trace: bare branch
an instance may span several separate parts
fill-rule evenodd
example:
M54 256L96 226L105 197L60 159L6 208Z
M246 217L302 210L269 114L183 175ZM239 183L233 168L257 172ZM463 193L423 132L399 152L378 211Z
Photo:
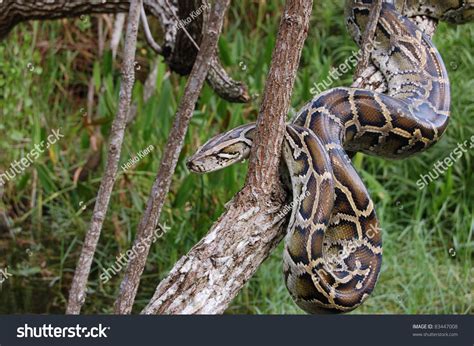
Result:
M140 222L134 244L141 244L145 249L132 259L128 266L122 283L120 287L120 292L115 304L115 312L121 314L127 314L131 312L140 280L150 248L151 242L148 241L156 228L166 196L169 190L172 176L175 170L189 124L197 101L210 66L211 59L215 52L218 39L222 29L225 13L231 0L217 0L210 17L208 27L204 35L200 50L186 86L184 94L177 112L161 162L160 167L149 198L146 211Z
M114 25L110 44L110 50L111 48L113 58L115 59L117 54L117 50L122 36L123 27L125 22L125 14L123 13L118 13L115 17Z
M162 48L157 44L152 35L150 31L150 30L144 7L142 7L141 10L141 19L143 26L143 27L145 34L146 39L151 48L158 54L162 55Z
M194 64L198 51L192 47L192 43L184 30L179 29L179 20L188 18L190 14L199 7L203 0L188 0L184 1L170 0L143 0L145 11L158 19L163 29L164 39L161 46L154 41L149 30L145 30L147 40L153 50L161 53L172 70L182 75L188 75ZM22 0L0 1L0 40L4 39L13 27L20 22L37 19L41 20L74 17L90 14L127 12L130 5L130 0L106 0L108 1L76 0L72 1L62 0L49 1L43 0L26 1ZM218 73L211 73L207 79L210 85L218 95L230 102L250 102L246 85L241 82L234 81L223 68L216 55L213 59L214 69ZM202 37L203 18L198 15L187 27L194 40L200 44Z
M202 29L205 25L208 19L208 11L207 0L188 0L180 2L179 12L173 15L178 24L183 19L189 18L190 14L198 8L204 8L202 16L195 18L187 27L182 25L176 36L176 42L174 47L174 51L169 54L165 54L165 58L172 68L177 71L185 71L192 68L194 58L199 50L199 46L202 36ZM216 53L211 62L211 67L207 77L207 81L211 87L220 97L231 102L245 103L251 100L247 87L244 83L232 79L227 73L219 59ZM179 53L184 51L188 52L187 56Z
M311 0L287 0L280 24L278 35L266 84L264 96L257 123L257 133L251 155L249 171L245 187L228 205L228 209L213 226L207 235L176 263L166 279L159 284L153 297L142 313L147 314L214 314L223 312L242 287L246 283L283 237L284 232L282 220L275 217L287 197L280 184L278 173L279 160L285 128L285 120L290 104L290 100L302 49L307 33L312 5Z
M207 81L211 87L218 95L224 99L232 102L245 103L251 100L247 87L243 82L237 81L231 78L223 67L217 56L213 56L211 64L212 67L209 71L207 77Z
M135 77L134 64L140 13L140 9L142 5L142 0L137 0L131 3L129 13L125 41L122 68L122 78L120 90L120 96L117 114L113 122L109 140L109 144L108 155L105 172L102 179L94 209L91 223L87 232L79 260L75 272L71 289L66 313L71 314L79 314L86 297L86 290L89 273L96 249L107 210L111 194L116 177L128 114L130 109L131 95Z

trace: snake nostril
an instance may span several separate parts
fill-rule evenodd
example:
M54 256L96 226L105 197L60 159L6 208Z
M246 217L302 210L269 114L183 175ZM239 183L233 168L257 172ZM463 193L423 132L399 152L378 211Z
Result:
M189 160L187 162L186 160L186 165L189 170L193 170L194 166L193 162Z

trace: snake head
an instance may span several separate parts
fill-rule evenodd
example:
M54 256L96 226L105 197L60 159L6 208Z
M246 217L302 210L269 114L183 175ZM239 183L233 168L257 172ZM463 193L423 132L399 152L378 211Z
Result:
M255 128L255 124L243 125L223 134L220 134L212 138L207 142L191 157L186 162L188 169L196 173L206 173L216 171L229 166L235 163L245 160L249 155L253 139L253 135Z

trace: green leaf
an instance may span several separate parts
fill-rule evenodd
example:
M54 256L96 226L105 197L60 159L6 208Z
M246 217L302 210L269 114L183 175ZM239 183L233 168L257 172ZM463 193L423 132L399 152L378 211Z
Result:
M174 200L173 207L175 208L179 208L183 207L186 202L190 200L190 197L193 191L194 191L193 187L195 179L195 175L189 174L184 180L179 189Z
M231 57L229 45L225 39L221 37L218 43L219 47L219 51L221 59L224 64L225 65L229 66L234 64L233 58Z

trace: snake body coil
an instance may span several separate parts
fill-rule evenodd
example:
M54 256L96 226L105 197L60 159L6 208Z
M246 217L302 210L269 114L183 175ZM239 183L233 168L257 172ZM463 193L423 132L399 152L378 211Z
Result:
M394 4L384 3L377 26L370 59L386 78L389 91L385 94L354 88L335 88L320 94L302 108L292 123L288 124L284 143L283 156L291 181L294 205L285 239L284 268L286 286L296 303L308 313L347 312L359 306L373 291L381 268L382 256L381 234L373 203L368 192L345 152L360 152L392 159L404 158L427 149L439 140L448 125L450 104L450 89L448 76L441 57L429 38L413 23L399 12L404 8L404 13L429 15L455 22L463 22L471 17L472 1L449 1L449 7L442 1L403 0ZM243 160L249 155L256 124L248 124L217 136L206 143L188 162L188 167L195 172L210 172ZM370 14L372 0L348 0L346 17L350 33L359 45Z

